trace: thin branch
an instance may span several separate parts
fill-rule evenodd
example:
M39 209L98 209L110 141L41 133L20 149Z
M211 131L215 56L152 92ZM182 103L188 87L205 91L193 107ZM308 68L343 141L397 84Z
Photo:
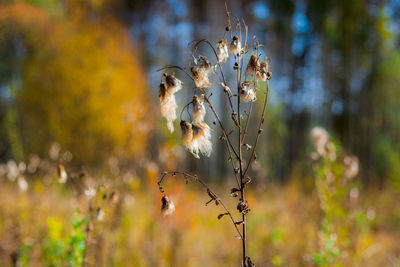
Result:
M223 202L221 198L202 180L196 175L192 175L184 172L176 171L167 171L163 172L160 178L157 183L159 187L161 193L164 193L164 190L161 185L164 179L168 174L174 176L178 175L176 174L182 175L185 179L189 178L199 183L206 189L214 195L216 199L215 200L219 202L226 212L227 214L230 218L236 230L241 238L243 238L241 233L231 213Z
M187 72L188 71L183 68L179 66L175 65L167 65L165 66L164 67L157 70L157 72L167 69L171 69L173 68L178 69L184 72L190 79L194 81L193 77Z
M235 150L228 136L226 131L218 114L209 100L210 99L206 96L203 98L205 99L207 104L210 108L214 114L216 118L217 119L223 133L225 139L228 144L228 145L232 150L232 151L238 159L239 157L239 156Z
M242 145L244 144L245 140L247 134L249 121L251 116L253 103L255 101L251 101L249 108L248 115L247 113L247 118L245 126L245 129L243 134L242 141L241 140ZM257 71L255 68L254 73L254 85L253 83L254 90L256 90L257 80ZM256 48L257 56L257 63L259 60L259 45L258 43ZM247 71L246 69L245 76L246 78Z
M263 107L262 114L260 120L256 138L255 142L253 146L251 155L249 159L249 161L243 175L247 175L246 174L254 159L255 151L258 144L259 138L262 132L262 128L261 128L264 122L265 116L265 111L267 106L268 100L269 86L269 82L267 81L266 93Z

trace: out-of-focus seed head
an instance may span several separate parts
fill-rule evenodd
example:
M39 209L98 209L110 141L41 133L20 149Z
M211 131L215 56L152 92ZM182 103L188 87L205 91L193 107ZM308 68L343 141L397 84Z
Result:
M358 174L359 170L359 161L357 157L355 156L345 156L343 160L343 161L345 168L345 174L346 178L351 179L355 177Z
M166 196L164 195L161 200L162 203L161 208L161 213L165 216L167 216L172 215L172 214L175 210L175 206L173 202Z

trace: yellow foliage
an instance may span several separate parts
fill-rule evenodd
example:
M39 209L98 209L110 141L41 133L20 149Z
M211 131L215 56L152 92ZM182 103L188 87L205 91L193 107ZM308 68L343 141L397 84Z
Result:
M149 131L151 126L147 115L149 107L145 77L138 63L128 31L111 18L90 21L79 16L63 16L55 18L49 17L37 8L21 4L0 8L0 24L2 28L12 22L15 26L15 35L22 35L25 44L28 48L21 64L21 85L16 98L21 124L22 141L27 154L32 153L47 154L49 143L56 141L64 148L71 151L78 162L95 163L114 153L121 157L128 157L145 150ZM33 39L28 35L35 31Z

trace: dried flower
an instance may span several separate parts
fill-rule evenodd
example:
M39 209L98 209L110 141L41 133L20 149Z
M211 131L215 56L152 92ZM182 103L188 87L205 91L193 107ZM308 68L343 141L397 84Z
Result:
M159 87L159 98L161 106L161 114L167 121L167 126L170 132L174 131L173 121L177 119L176 112L177 106L174 95L167 89L167 85L165 83L161 83ZM177 86L174 87L174 91L176 87Z
M199 56L199 63L198 67L200 71L202 71L208 75L209 74L213 72L213 67L211 63L208 59L207 57L203 56Z
M204 105L204 95L201 95L201 97L198 97L196 94L193 98L192 102L193 108L192 112L193 116L193 122L198 123L199 123L203 122L206 112Z
M182 81L181 81L174 76L174 74L169 74L165 73L163 74L166 80L167 89L170 94L174 94L182 89L182 85L183 85Z
M183 144L190 153L196 158L200 158L199 153L200 153L208 157L211 153L212 149L212 144L210 140L211 136L210 129L208 125L204 123L190 123L186 121L181 121L182 139Z
M272 79L270 77L269 67L269 64L265 61L264 61L260 63L259 71L257 71L257 79L264 81Z
M258 59L256 55L251 55L251 56L247 65L246 70L246 74L248 77L252 77L257 73L258 73L260 69L260 65Z
M229 57L229 55L227 43L225 40L220 40L217 44L217 52L218 60L221 64L222 63L226 62Z
M248 81L246 81L242 83L240 93L240 97L243 102L255 101L256 99L256 94L252 83Z
M162 214L165 216L167 216L172 215L172 214L175 210L175 206L173 202L166 196L164 195L161 200L162 204L161 209Z
M193 148L193 133L192 124L186 121L182 120L180 123L182 135L182 143L187 149L190 152L197 158L199 158L199 156L195 151Z
M192 123L193 133L193 139L199 150L202 155L209 157L212 151L212 144L210 140L211 138L211 134L210 127L205 123L194 123L193 125Z
M194 81L196 86L199 88L209 88L211 85L210 81L209 83L208 73L204 68L194 67L192 67L191 70L193 78Z
M239 55L241 52L241 42L238 36L235 35L232 39L230 46L230 53L235 55Z

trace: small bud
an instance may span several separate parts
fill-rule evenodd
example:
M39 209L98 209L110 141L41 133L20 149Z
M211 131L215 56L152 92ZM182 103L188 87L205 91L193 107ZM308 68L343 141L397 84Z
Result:
M223 213L218 215L218 220L219 220L224 216L230 214L228 213Z

